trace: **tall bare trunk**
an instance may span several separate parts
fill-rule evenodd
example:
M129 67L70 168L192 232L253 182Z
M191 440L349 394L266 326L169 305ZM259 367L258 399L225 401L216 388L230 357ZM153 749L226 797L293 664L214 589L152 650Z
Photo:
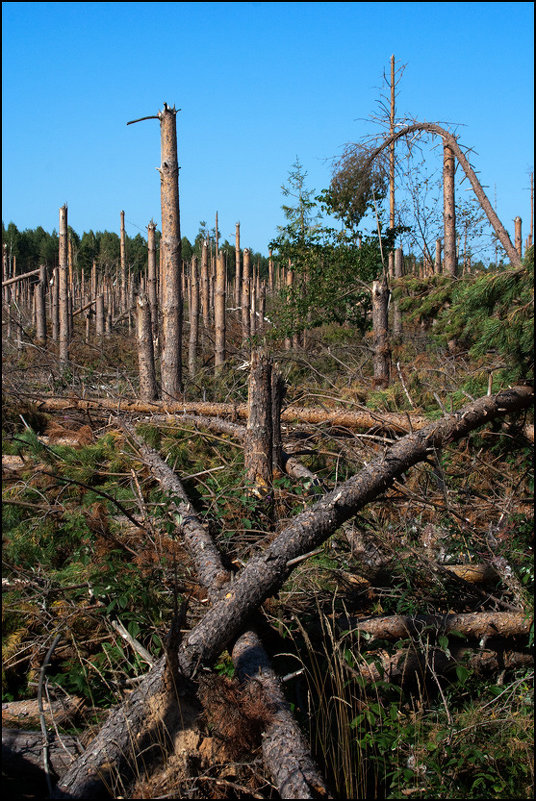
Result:
M163 253L163 274L162 333L161 366L162 392L164 396L176 397L182 392L182 304L181 281L181 246L176 125L176 110L164 105L164 109L158 113L161 126L161 197L162 231L161 246Z
M394 299L392 303L393 314L392 321L392 330L393 336L399 338L402 334L402 318L398 300ZM403 255L402 248L397 248L394 253L394 278L397 279L401 278L403 273Z
M268 280L267 291L270 295L274 290L274 264L272 255L272 251L270 249L269 253L268 266Z
M283 455L283 447L281 429L281 414L282 406L286 391L285 381L279 370L273 369L271 379L271 400L272 422L272 465L274 473L284 474Z
M153 342L158 339L158 305L157 282L156 249L156 224L152 219L148 225L148 256L147 279L147 292L151 316Z
M69 356L69 317L68 294L68 239L67 206L65 205L60 208L59 215L59 361L61 369L67 366Z
M120 279L119 283L120 295L120 312L121 314L125 312L127 307L126 274L126 254L125 231L125 212L121 209L120 216Z
M395 143L393 139L389 146L389 205L390 209L389 224L391 230L395 225ZM390 61L391 72L390 77L390 113L389 117L390 129L390 135L394 135L395 123L395 56L392 55ZM389 267L389 275L394 275L394 255L391 250L388 261Z
M454 153L448 144L444 140L443 151L444 155L443 170L444 226L444 272L454 277L457 273L456 242L455 190L455 164Z
M373 355L373 371L374 377L373 381L374 387L385 388L389 385L390 379L391 355L388 328L388 309L390 292L385 278L381 281L374 281L372 287Z
M250 334L250 285L251 263L251 257L250 250L246 248L243 252L242 292L241 293L241 312L242 334L242 341L244 345L249 338Z
M188 362L189 373L191 377L195 376L197 355L198 335L199 299L198 266L197 257L193 256L191 260L190 277L189 316L190 329L189 332L189 339Z
M440 274L442 271L442 263L441 259L442 249L442 244L441 239L436 239L435 251L434 272L436 274Z
M140 399L146 401L154 401L158 396L155 369L150 305L146 296L139 294L137 300L137 331Z
M46 322L46 305L45 300L46 278L46 266L40 265L39 282L35 289L36 315L36 340L41 345L45 345L47 337Z
M520 216L516 216L514 221L515 227L515 248L521 259L522 256L522 220Z
M205 330L209 329L210 321L210 289L209 274L208 251L208 241L204 240L202 248L201 265L201 299L203 323Z
M221 368L225 360L225 342L226 332L225 309L226 301L225 278L225 259L223 253L218 253L216 265L215 286L214 314L215 328L215 359L214 364L216 372Z
M235 242L235 306L238 308L241 302L241 265L240 242L240 222L236 223Z

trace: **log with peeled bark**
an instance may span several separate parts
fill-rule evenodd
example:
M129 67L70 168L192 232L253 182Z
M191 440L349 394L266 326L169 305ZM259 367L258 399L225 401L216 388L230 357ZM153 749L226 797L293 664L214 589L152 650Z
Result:
M491 637L503 637L528 636L533 620L522 612L479 612L473 613L434 615L418 615L414 616L396 615L386 617L350 618L344 623L350 625L355 632L365 634L378 639L402 639L408 637L414 637L431 632L447 635L455 630L468 638L481 640Z
M324 496L299 515L258 555L252 558L201 620L183 639L178 652L178 663L184 676L193 676L202 664L210 664L247 626L252 617L266 599L278 592L292 571L298 557L311 552L326 540L346 521L357 514L366 504L378 498L394 481L416 464L427 459L437 448L464 437L484 424L512 413L518 413L532 406L534 394L532 388L524 386L481 398L419 431L405 436L354 476ZM125 732L141 732L147 722L147 697L151 697L151 724L157 725L153 714L158 698L163 705L162 713L177 717L177 704L169 704L169 697L164 691L164 675L165 659L161 658L123 705L113 712L86 752L58 786L57 797L97 797L110 777L115 765L130 749L130 740L124 741ZM145 741L141 734L137 742Z
M102 410L140 414L165 414L175 417L188 414L211 417L230 417L232 421L248 418L247 404L200 402L173 403L161 402L146 403L138 400L115 400L108 398L94 399L70 397L44 398L29 395L42 412L64 411L69 409L92 410ZM403 434L420 430L431 423L427 417L412 412L408 413L376 412L364 408L358 411L346 410L331 410L315 407L288 406L281 413L281 421L290 423L294 422L307 423L315 425L324 424L361 431L375 430L380 431L391 431ZM523 434L529 441L534 442L534 424L524 424L521 429Z

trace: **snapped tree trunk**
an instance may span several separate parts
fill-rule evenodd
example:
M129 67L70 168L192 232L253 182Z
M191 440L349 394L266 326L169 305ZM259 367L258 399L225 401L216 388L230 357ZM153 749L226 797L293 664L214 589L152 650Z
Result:
M263 351L254 350L251 354L248 393L248 420L244 455L247 480L253 488L254 493L259 497L266 497L272 485L272 434L273 430L272 413L272 369L271 362Z
M210 323L210 284L208 258L208 242L205 240L202 247L201 264L201 299L203 322L204 329L208 330Z
M385 278L381 281L374 281L372 287L372 314L373 336L373 387L378 388L384 388L389 387L391 363L391 352L389 340L388 321L388 312L390 292Z
M226 309L225 260L224 253L218 253L216 261L215 291L214 300L215 342L215 353L214 366L216 373L220 370L225 362L226 354L225 348L226 344L226 321L225 317Z
M444 272L455 278L457 272L456 235L455 198L455 161L453 152L449 144L444 141L443 150L443 189L444 221Z
M158 305L156 252L156 224L152 219L148 225L148 238L147 242L148 252L147 279L147 293L151 316L153 342L158 341Z
M242 341L242 344L245 345L250 335L250 281L251 269L250 250L246 248L243 253L243 268L242 281L241 304Z
M241 263L240 240L240 223L236 222L235 241L235 282L234 287L235 291L234 302L236 308L240 307L241 295Z
M36 339L38 343L43 346L46 344L47 335L46 320L46 304L45 300L46 282L46 267L42 264L39 269L39 282L36 287L35 291L36 313Z
M140 398L145 401L150 401L155 400L158 396L155 368L153 342L150 305L146 295L139 294L137 300L137 331Z
M158 113L161 127L161 197L162 231L161 245L163 262L162 267L162 283L163 287L162 314L161 379L163 396L174 398L182 392L182 305L181 278L181 247L177 147L176 122L176 110L164 105L164 109Z
M192 256L190 270L189 321L190 325L189 336L188 363L189 374L192 378L195 374L196 368L198 338L199 306L198 262L197 257Z
M65 205L60 208L59 217L59 360L60 368L64 369L67 365L69 358L69 316L68 283L68 238L67 215L67 206Z

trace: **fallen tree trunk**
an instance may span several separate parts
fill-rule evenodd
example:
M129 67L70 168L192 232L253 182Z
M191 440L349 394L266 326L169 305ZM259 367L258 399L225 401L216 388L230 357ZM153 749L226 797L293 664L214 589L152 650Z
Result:
M2 728L2 756L3 770L12 776L17 775L24 776L29 772L35 771L38 775L42 775L43 783L43 789L46 790L45 775L43 768L43 750L44 744L42 732L9 728ZM79 756L81 749L76 737L69 735L49 733L48 742L48 753L50 765L56 776L60 777L65 774L72 763Z
M329 798L325 783L311 757L307 743L282 693L277 676L272 669L267 655L257 634L252 631L247 631L239 637L234 647L232 657L241 681L254 681L261 687L266 698L267 706L273 710L273 716L263 733L262 748L264 761L282 798L312 799L316 797ZM122 425L139 450L145 462L159 482L175 499L171 506L173 515L178 528L183 535L186 547L195 566L198 577L207 590L211 601L215 602L221 595L231 578L230 574L223 566L219 552L188 499L180 481L174 472L157 453L143 442L129 425L122 421Z
M327 494L295 518L262 553L250 560L234 581L226 594L185 638L181 646L179 657L183 669L188 674L203 661L212 662L265 599L280 590L293 568L291 562L298 557L311 552L326 540L342 524L392 485L393 481L418 462L423 461L439 447L461 438L479 426L507 413L527 408L533 402L533 389L528 387L518 387L498 394L481 398L419 431L402 438L353 477Z
M94 409L141 414L166 414L174 417L191 415L211 417L230 417L233 422L237 419L247 419L247 404L214 403L204 402L173 403L159 402L146 403L136 400L112 400L108 398L96 399L60 398L36 399L35 401L41 411L48 412L72 409L89 410ZM299 422L317 425L324 424L363 431L373 430L392 431L403 434L420 430L431 423L427 417L413 413L376 412L364 409L359 411L330 411L322 408L290 406L281 412L281 420L285 422ZM529 441L534 442L534 424L525 424L521 430L523 434Z
M104 409L115 412L123 412L143 414L167 414L177 416L184 414L192 414L216 417L230 417L233 421L238 418L247 420L248 412L247 404L196 402L179 403L155 402L149 403L136 400L91 399L69 398L50 398L35 400L41 411L63 411L69 409ZM365 409L358 411L331 411L320 408L291 406L281 411L281 420L288 422L296 421L313 424L326 423L332 425L362 430L377 429L387 429L405 433L409 431L421 429L429 424L430 420L423 415L395 413L378 413Z
M439 648L431 648L426 651L416 648L406 649L393 655L374 654L374 662L361 662L351 670L361 676L367 684L381 681L394 683L402 686L417 679L419 682L428 677L444 676L461 664L480 675L521 667L530 667L534 665L534 658L532 654L515 651L501 651L490 649L475 651L463 646L450 647L450 654Z
M211 663L247 626L248 622L264 601L280 589L292 571L296 558L311 552L336 531L339 526L359 512L366 504L375 499L412 466L426 459L437 448L463 437L485 423L528 408L533 403L533 390L529 387L517 387L493 396L486 396L469 404L461 410L401 439L352 478L324 496L299 515L257 556L252 558L199 623L184 638L179 648L178 663L184 675L193 677L202 663ZM145 698L153 695L162 697L164 662L162 657L125 703L111 714L108 720L86 752L68 773L58 787L59 797L98 797L113 767L131 749L131 738L136 737L144 722Z
M425 633L447 634L453 631L459 632L467 637L480 640L490 637L528 636L532 622L531 618L521 612L480 612L474 613L435 615L421 615L411 616L399 615L377 618L349 618L348 623L355 631L380 639L400 639L419 636Z

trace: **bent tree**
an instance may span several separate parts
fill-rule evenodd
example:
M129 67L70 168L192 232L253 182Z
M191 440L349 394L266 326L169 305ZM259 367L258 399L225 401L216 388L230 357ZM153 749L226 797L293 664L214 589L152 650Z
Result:
M455 244L452 248L452 229L455 224L453 176L454 168L453 159L456 158L470 182L474 192L496 235L512 264L516 267L521 267L521 258L490 202L468 159L459 144L456 136L441 126L435 123L424 123L416 122L397 131L389 136L369 154L366 163L370 167L383 150L399 139L413 133L425 132L440 136L443 140L444 152L444 219L445 233L444 256L444 271L455 276L456 268ZM447 244L449 249L447 254Z

